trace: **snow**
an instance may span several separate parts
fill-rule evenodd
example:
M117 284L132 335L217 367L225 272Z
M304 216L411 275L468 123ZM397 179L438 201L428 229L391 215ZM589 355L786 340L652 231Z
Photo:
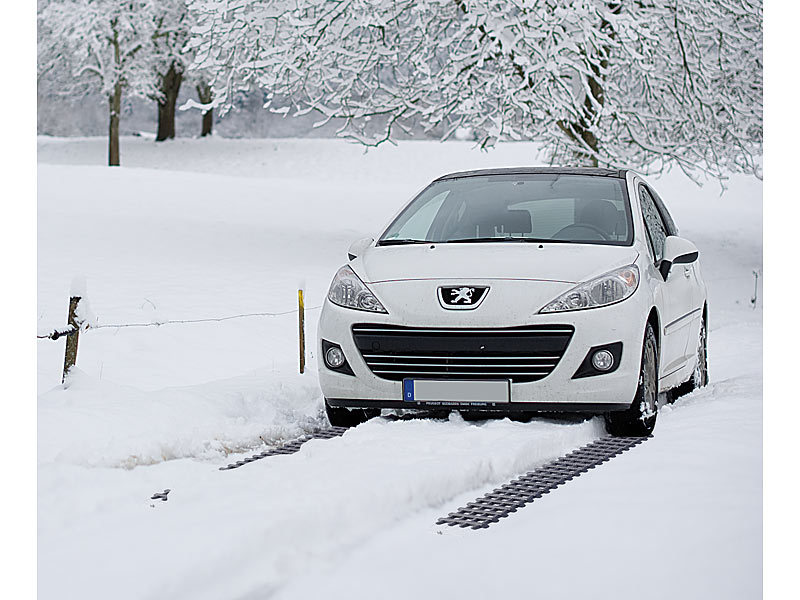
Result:
M77 297L81 298L86 297L87 293L87 288L86 277L82 275L77 275L73 277L70 287L70 297Z
M41 475L40 529L52 532L46 540L40 538L40 594L46 598L68 590L126 598L147 598L165 594L188 598L236 598L267 591L288 578L298 576L368 538L372 532L387 528L424 508L439 505L455 494L487 484L495 484L591 439L600 432L597 423L563 425L492 422L476 428L461 422L390 422L377 421L337 439L309 441L298 454L258 462L224 473L196 460L180 466L175 460L158 469L136 469L122 477L117 469L103 473L103 493L98 496L98 478L91 469L45 467ZM84 488L65 499L56 491L64 485L63 476L72 479L70 486ZM148 501L150 494L168 488L172 490L166 503ZM81 552L64 555L65 542L82 539ZM86 572L85 564L104 565L98 572ZM135 570L123 556L136 560ZM84 585L75 579L91 577ZM251 498L245 506L239 499ZM116 554L121 560L107 560Z
M39 411L39 461L48 463L129 468L184 457L212 458L246 450L261 445L265 439L276 442L288 440L327 425L319 405L318 391L312 383L297 376L275 376L268 371L212 383L146 392L131 386L115 384L107 380L101 381L80 371L70 376L65 389L56 388L43 396Z
M81 333L77 366L66 386L59 385L65 340L38 342L38 532L40 597L127 598L299 598L325 594L352 598L437 597L482 598L502 592L557 597L613 597L753 598L761 589L762 293L753 308L754 271L761 271L761 181L734 176L723 194L713 181L700 188L677 172L653 181L683 233L697 244L709 288L711 385L661 410L654 438L480 533L433 525L438 518L507 480L603 434L600 419L466 422L454 416L447 420L374 420L336 439L310 441L295 455L274 457L221 473L218 466L325 425L312 343L305 376L297 373L297 313L209 322L90 329ZM149 324L295 310L299 286L305 290L307 340L314 340L319 305L352 240L373 235L413 193L443 171L535 163L535 145L501 144L487 154L468 142L405 142L368 151L340 140L176 140L162 145L140 138L122 138L122 168L104 168L105 139L39 139L38 193L38 331L64 326L73 276L85 277L91 325ZM149 497L171 488L167 503Z

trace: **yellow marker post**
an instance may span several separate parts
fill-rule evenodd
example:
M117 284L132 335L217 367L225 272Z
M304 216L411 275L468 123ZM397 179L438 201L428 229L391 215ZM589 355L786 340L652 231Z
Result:
M298 308L299 330L299 370L300 374L304 374L305 364L305 344L304 321L304 298L303 289L298 289Z

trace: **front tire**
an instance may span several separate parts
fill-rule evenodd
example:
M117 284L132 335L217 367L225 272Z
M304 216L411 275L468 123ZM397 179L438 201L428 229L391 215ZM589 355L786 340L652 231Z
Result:
M645 332L637 391L630 407L624 411L609 413L605 418L607 431L614 436L644 437L650 435L654 429L657 416L658 382L658 347L652 325L648 322Z
M330 406L326 397L325 402L326 414L331 425L335 427L354 427L370 419L380 415L380 409L350 409L342 407L334 407Z

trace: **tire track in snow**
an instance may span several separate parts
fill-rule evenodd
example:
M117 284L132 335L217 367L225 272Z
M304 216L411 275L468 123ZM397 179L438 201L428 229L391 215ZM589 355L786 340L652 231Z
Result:
M602 419L570 424L539 419L524 424L507 420L467 423L454 416L450 421L376 419L346 432L339 438L307 441L296 453L258 461L222 475L202 461L171 461L125 473L125 490L171 489L169 500L150 509L151 502L129 502L107 505L102 513L77 514L61 534L91 539L79 553L63 553L43 547L39 565L54 576L47 586L66 596L77 595L79 584L69 578L85 564L103 564L105 569L93 574L92 589L113 590L117 599L172 596L198 598L243 597L255 590L274 590L307 569L334 561L339 554L425 509L441 507L458 496L500 483L604 435ZM137 569L129 569L129 561L107 561L107 557L119 552L119 539L137 556ZM141 577L141 573L164 572L164 557L169 557L169 586L163 577ZM84 470L87 486L108 486L93 479L105 471Z

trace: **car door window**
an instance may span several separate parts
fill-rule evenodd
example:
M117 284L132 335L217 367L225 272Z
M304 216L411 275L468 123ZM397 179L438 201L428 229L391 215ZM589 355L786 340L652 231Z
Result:
M666 206L656 191L649 187L646 187L647 191L649 192L653 199L666 228L667 234L671 236L675 236L679 235L677 227Z
M642 212L651 246L656 264L663 259L663 253L664 243L668 233L662 218L652 197L645 187L640 185L639 189Z

